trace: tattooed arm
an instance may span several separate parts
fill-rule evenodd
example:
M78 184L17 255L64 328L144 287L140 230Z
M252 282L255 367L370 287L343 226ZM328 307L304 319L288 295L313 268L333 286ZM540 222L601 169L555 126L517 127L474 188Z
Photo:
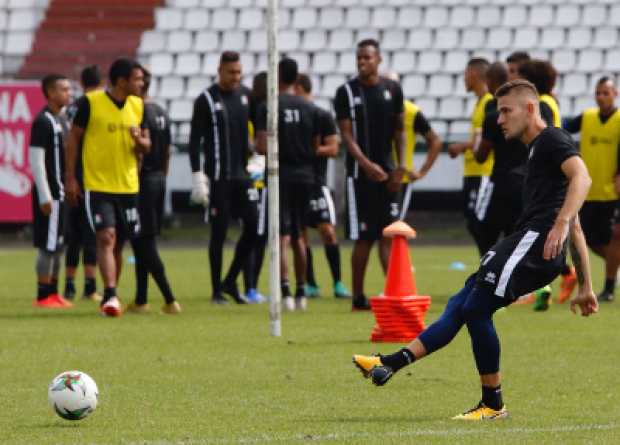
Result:
M569 243L572 260L576 271L579 288L577 295L571 301L571 310L576 313L575 307L579 305L582 316L587 316L598 311L598 303L592 288L589 259L587 247L585 239L580 223L578 214L571 220L570 227L570 236Z

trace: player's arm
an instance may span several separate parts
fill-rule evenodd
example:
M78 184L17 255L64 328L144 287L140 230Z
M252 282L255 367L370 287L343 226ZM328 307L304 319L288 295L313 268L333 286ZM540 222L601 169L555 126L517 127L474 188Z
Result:
M330 113L321 111L317 112L317 123L319 131L319 145L316 151L316 155L320 157L335 157L338 155L340 139L334 120Z
M353 136L352 127L352 121L349 119L340 119L338 122L339 129L348 152L357 162L371 180L377 182L382 182L388 179L387 173L377 164L368 159L364 154Z
M592 181L589 175L586 167L581 157L575 155L568 158L561 163L561 170L567 178L569 182L568 188L564 202L556 218L554 225L548 235L544 248L543 257L548 260L559 255L567 238L571 221L577 216L578 212L586 198Z
M490 154L494 149L493 140L497 139L499 127L496 123L495 114L486 114L480 137L477 145L473 151L476 161L481 164L485 162Z
M170 121L169 116L165 113L163 114L165 125L164 132L165 140L163 146L162 158L163 162L163 171L166 176L169 172L169 168L171 153L171 147L172 139Z
M37 119L33 125L31 132L31 144L29 148L29 162L38 196L40 209L45 216L51 214L51 206L52 196L48 181L45 163L45 158L46 152L45 145L45 135L53 134L53 129L48 125Z
M135 151L139 158L141 155L146 154L150 152L151 146L150 132L147 126L145 119L145 113L143 112L142 120L139 127L130 127L129 131L134 141L135 145Z
M576 271L579 288L578 292L571 302L570 309L576 314L576 306L579 306L582 316L588 316L598 311L598 303L592 288L591 276L588 250L585 238L580 223L579 216L577 215L571 220L570 227L570 239L569 243L572 260Z
M201 168L201 151L206 133L206 115L207 111L206 99L201 95L195 101L191 120L190 129L189 152L190 164L192 172L192 189L190 197L190 201L196 204L207 206L209 198L208 180Z
M564 118L562 127L568 132L573 134L578 133L581 131L582 119L583 114L581 114L577 116L572 118Z
M458 142L452 143L448 145L448 152L451 158L455 158L462 154L467 150L471 148L473 144L471 140L466 142Z
M81 192L76 176L76 167L78 159L80 142L81 142L90 117L90 104L87 97L83 95L76 103L76 111L73 119L71 128L65 146L65 192L68 202L72 205L77 205Z
M265 103L262 103L258 108L256 114L256 125L255 129L256 133L255 140L255 151L260 154L267 155L267 138L267 107Z
M317 148L316 155L320 157L337 157L338 153L340 141L338 134L335 134L323 137L321 142Z
M416 115L413 126L414 132L422 135L425 140L428 151L424 164L418 172L414 169L408 172L410 180L415 181L424 177L432 167L440 153L441 152L443 143L441 139L434 131L431 127L428 121L420 110Z
M402 89L400 85L396 85L392 94L394 102L396 118L395 121L393 139L398 164L396 169L390 173L387 188L392 192L398 192L401 186L404 174L406 173L406 156L407 140L405 128L405 120L404 97Z

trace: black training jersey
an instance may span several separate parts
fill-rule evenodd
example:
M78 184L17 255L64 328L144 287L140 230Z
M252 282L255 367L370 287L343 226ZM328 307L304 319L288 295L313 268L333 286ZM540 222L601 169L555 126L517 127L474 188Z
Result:
M548 126L529 144L528 151L527 171L525 179L523 194L524 210L517 224L517 230L534 227L543 230L551 228L564 202L568 186L568 179L561 170L561 166L564 161L573 156L579 156L578 150L569 133L562 129Z
M60 200L64 199L64 188L63 184L64 174L64 153L63 130L59 117L54 115L48 107L46 106L36 117L32 125L31 130L30 146L36 148L45 150L45 165L47 180L51 195L54 200Z
M278 140L280 179L284 182L313 184L315 180L314 167L314 162L316 158L316 140L320 134L319 127L318 107L300 97L285 93L279 96ZM265 131L267 126L267 105L263 103L258 110L258 114L256 131Z
M246 164L250 152L248 127L251 95L250 90L243 86L231 91L223 91L218 84L214 84L203 92L195 101L191 123L190 140L190 159L193 172L200 170L200 153L204 146L205 156L204 171L211 180L237 180L247 178Z
M163 172L168 161L170 153L171 135L170 120L165 110L159 104L152 102L145 102L144 107L145 122L150 134L151 144L151 150L143 156L141 174L156 172Z
M493 99L487 103L485 117L481 136L492 144L495 158L491 178L495 185L518 186L514 188L519 190L525 174L525 166L528 156L528 150L526 145L518 139L514 139L506 140L500 125L498 123L499 113L497 109L497 99ZM542 112L542 116L548 126L553 126L553 115L547 112Z
M381 78L376 85L368 86L364 85L356 78L338 88L335 99L335 107L337 119L342 120L346 119L351 120L353 135L364 155L388 172L394 169L392 153L393 138L399 116L404 112L404 101L402 89L398 83L388 79ZM354 158L347 152L346 163L347 176L357 177L361 172Z
M325 139L338 133L334 119L330 112L319 107L317 107L319 131L321 143L324 143ZM327 177L327 171L328 157L320 156L322 157L316 157L314 162L315 178L315 183L322 185L326 185Z

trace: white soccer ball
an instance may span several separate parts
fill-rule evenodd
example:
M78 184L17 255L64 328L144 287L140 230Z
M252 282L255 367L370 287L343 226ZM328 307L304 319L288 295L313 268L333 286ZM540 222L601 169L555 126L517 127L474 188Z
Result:
M98 389L94 380L86 374L76 370L61 373L53 379L48 389L48 399L51 406L58 415L64 419L69 420L80 420L85 418L96 410L98 398Z

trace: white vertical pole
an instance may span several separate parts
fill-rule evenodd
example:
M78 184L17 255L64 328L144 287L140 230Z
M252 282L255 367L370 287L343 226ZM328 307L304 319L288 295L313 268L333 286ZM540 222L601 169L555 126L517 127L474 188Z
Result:
M281 304L280 273L280 238L279 215L279 177L278 144L278 69L279 56L277 43L278 25L278 0L268 0L268 18L267 22L268 54L267 108L268 112L267 123L268 145L267 167L268 189L268 247L270 262L270 297L269 301L270 335L275 336L281 336Z

